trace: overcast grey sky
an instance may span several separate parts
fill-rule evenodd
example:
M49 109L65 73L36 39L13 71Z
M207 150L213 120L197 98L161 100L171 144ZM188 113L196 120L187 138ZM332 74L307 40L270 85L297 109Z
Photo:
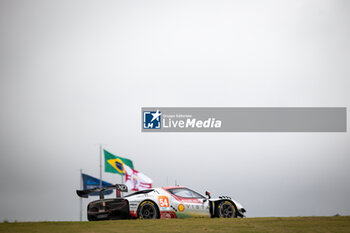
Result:
M248 216L350 215L350 153L349 133L141 133L140 122L141 106L178 107L349 107L350 101L350 2L345 0L251 1L154 1L92 1L0 0L0 221L73 220L79 220L79 200L74 191L79 187L79 168L94 176L99 174L99 143L112 153L132 159L136 168L153 179L155 187L166 185L166 176L173 185L175 179L181 184L202 192L208 190L214 195L230 195L245 206ZM104 173L105 181L120 182L120 176Z

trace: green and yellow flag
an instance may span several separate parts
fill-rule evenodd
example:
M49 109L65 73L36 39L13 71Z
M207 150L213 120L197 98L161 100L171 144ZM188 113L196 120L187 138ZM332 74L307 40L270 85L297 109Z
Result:
M105 165L105 172L120 174L122 175L125 174L125 169L124 164L132 168L135 168L133 167L133 163L131 160L124 158L116 156L112 154L105 150L104 149Z

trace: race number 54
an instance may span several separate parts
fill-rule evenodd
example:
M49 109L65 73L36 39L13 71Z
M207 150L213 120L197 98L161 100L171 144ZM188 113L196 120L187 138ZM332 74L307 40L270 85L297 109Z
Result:
M160 207L169 207L169 201L167 196L158 196L159 204Z

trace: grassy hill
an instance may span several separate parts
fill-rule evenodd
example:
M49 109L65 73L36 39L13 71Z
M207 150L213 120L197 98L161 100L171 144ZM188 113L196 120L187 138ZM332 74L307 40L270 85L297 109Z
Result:
M350 232L350 216L339 217L299 217L279 218L275 217L263 218L226 219L193 218L191 219L172 219L150 220L122 220L112 221L90 222L35 222L13 223L0 223L0 233L44 233L48 232L59 233L96 233L101 232L106 233L119 232L128 233L141 232L148 233L181 232L226 232L253 233L257 232L276 233L293 233L314 232L321 233L336 232L334 233Z

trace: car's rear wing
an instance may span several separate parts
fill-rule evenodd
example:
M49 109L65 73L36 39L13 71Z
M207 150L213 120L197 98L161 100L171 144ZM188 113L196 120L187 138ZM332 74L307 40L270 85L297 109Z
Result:
M100 199L104 199L104 191L114 189L116 189L116 196L118 197L122 196L120 194L120 192L128 192L128 189L126 185L122 184L114 184L116 185L112 185L104 187L100 187L92 189L82 190L76 190L78 196L84 198L88 198L88 196L90 193L99 192L100 198Z

